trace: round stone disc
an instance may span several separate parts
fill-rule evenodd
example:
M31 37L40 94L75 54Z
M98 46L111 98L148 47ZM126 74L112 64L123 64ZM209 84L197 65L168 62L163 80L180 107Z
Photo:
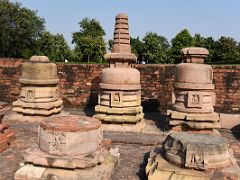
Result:
M82 155L84 156L93 153L101 148L103 136L101 125L100 121L94 118L82 116L72 115L62 116L51 117L41 121L39 129L39 138L38 140L39 148L43 151L53 155L64 155L71 156Z
M69 115L65 116L60 116L47 118L40 123L40 127L45 128L43 129L49 130L65 132L73 132L88 131L100 128L101 126L101 122L98 120L94 118L82 116L72 115Z

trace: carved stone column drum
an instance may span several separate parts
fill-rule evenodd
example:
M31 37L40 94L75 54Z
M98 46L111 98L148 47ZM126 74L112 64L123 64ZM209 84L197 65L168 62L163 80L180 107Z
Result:
M126 14L118 14L116 17L116 22L113 42L112 51L111 53L105 55L105 59L109 62L109 68L103 69L101 79L99 96L98 101L98 105L94 108L97 113L94 117L104 122L119 123L136 123L143 119L143 112L141 104L141 92L140 77L140 73L137 69L133 68L133 64L136 60L136 56L131 53L130 38L129 32L128 17Z
M118 161L119 155L117 150L110 149L103 144L103 132L101 124L101 121L94 118L74 115L67 115L65 116L54 116L46 118L39 123L38 143L26 151L23 156L24 160L24 165L16 172L15 177L16 180L30 180L34 179L38 180L45 179L69 179L76 180L80 179L85 180L94 179L98 180L105 179L109 179L114 168ZM112 153L113 150L116 154Z
M191 128L198 129L207 129L220 128L219 118L219 114L214 113L215 97L214 88L214 84L212 84L213 78L213 71L210 65L201 64L204 62L204 58L208 55L208 50L203 48L185 48L181 50L184 59L182 63L176 66L175 73L174 91L176 99L172 111L167 111L170 118L170 125L174 126L181 125L186 125Z
M44 120L40 123L39 132L39 136L38 143L41 150L50 154L57 155L68 155L72 156L79 155L86 155L99 150L102 142L103 136L101 126L101 122L93 118L82 116L78 116L71 115L67 116L61 116L53 118L48 118Z
M28 115L37 115L48 116L53 114L58 113L62 110L62 105L63 101L59 97L59 89L58 84L59 80L57 76L57 68L56 64L50 62L47 56L33 56L30 60L22 65L22 75L19 80L21 84L21 90L19 99L13 103L13 111L23 114Z

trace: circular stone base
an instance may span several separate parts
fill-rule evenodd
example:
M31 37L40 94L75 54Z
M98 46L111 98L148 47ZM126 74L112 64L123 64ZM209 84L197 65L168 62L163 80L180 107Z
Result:
M39 123L46 118L51 117L61 116L65 116L69 114L68 112L62 110L61 112L56 114L52 114L51 116L47 116L33 115L23 115L23 114L12 111L7 113L4 117L4 120L7 121L17 121L26 122L35 123Z
M173 133L168 136L167 137L163 144L163 155L167 161L190 168L201 169L203 170L208 169L213 169L225 167L229 166L232 163L228 147L228 144L225 139L220 137L206 134L195 134L189 133L182 132L178 133Z
M193 168L202 170L209 169L213 169L231 166L232 162L231 157L229 151L228 144L225 139L220 137L206 134L195 134L183 132L179 133L173 133L169 135L166 139L163 144L163 155L167 161L171 162L178 165L184 166L188 168Z
M36 145L26 150L26 151L23 156L25 162L46 167L55 168L77 169L81 169L93 167L97 165L97 164L101 164L109 153L106 149L102 148L95 151L89 154L84 155L72 156L64 156L52 155L42 151L37 145Z
M43 151L53 155L68 155L72 156L89 154L98 150L101 146L103 135L100 121L94 118L87 117L83 116L71 115L66 116L60 116L47 118L41 121L39 129L39 138L38 142L39 144L39 148Z

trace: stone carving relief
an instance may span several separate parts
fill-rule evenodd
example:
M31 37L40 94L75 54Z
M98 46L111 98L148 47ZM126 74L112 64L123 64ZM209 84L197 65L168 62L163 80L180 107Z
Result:
M35 89L26 89L26 99L29 101L34 101L35 97Z
M111 92L111 106L114 107L122 107L122 92Z
M61 152L63 152L65 150L66 144L66 135L62 132L54 132L53 138L52 141L49 142L49 148L50 152L56 153Z
M187 107L197 107L201 108L203 104L203 96L201 92L196 92L192 91L194 92L188 92L187 103Z
M196 145L190 145L190 144L187 146L185 166L187 167L199 169L203 169L201 170L207 169L207 158L205 154L203 153L204 151L199 152L199 150L194 146Z

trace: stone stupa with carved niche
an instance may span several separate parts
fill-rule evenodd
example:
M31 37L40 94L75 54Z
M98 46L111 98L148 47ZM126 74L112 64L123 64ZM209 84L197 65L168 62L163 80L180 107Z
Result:
M59 95L59 86L58 88L59 79L57 75L57 68L56 64L49 61L48 57L44 56L32 56L30 61L23 63L22 68L22 74L19 80L21 84L21 88L19 97L17 101L13 102L13 107L12 109L13 113L8 115L6 119L15 120L26 121L37 122L42 120L43 118L57 114L61 113L63 106L63 102Z
M141 92L140 77L140 73L137 69L133 68L133 65L136 61L136 56L131 53L130 38L129 32L128 15L124 14L118 14L116 17L116 21L112 48L112 52L105 55L105 59L109 62L109 67L102 70L100 89L98 99L98 104L95 108L96 115L94 117L100 120L105 124L107 123L113 126L104 126L105 128L109 127L109 130L123 130L130 131L134 130L138 131L142 127L144 126L143 113L143 109L141 105Z
M185 127L190 129L199 130L210 130L214 129L221 128L219 120L220 120L219 114L214 112L214 107L216 99L214 90L213 77L213 70L211 66L204 64L204 59L209 53L207 49L195 47L182 49L183 63L177 65L175 71L174 89L175 99L172 110L168 110L168 117L169 123L173 128L180 127Z

